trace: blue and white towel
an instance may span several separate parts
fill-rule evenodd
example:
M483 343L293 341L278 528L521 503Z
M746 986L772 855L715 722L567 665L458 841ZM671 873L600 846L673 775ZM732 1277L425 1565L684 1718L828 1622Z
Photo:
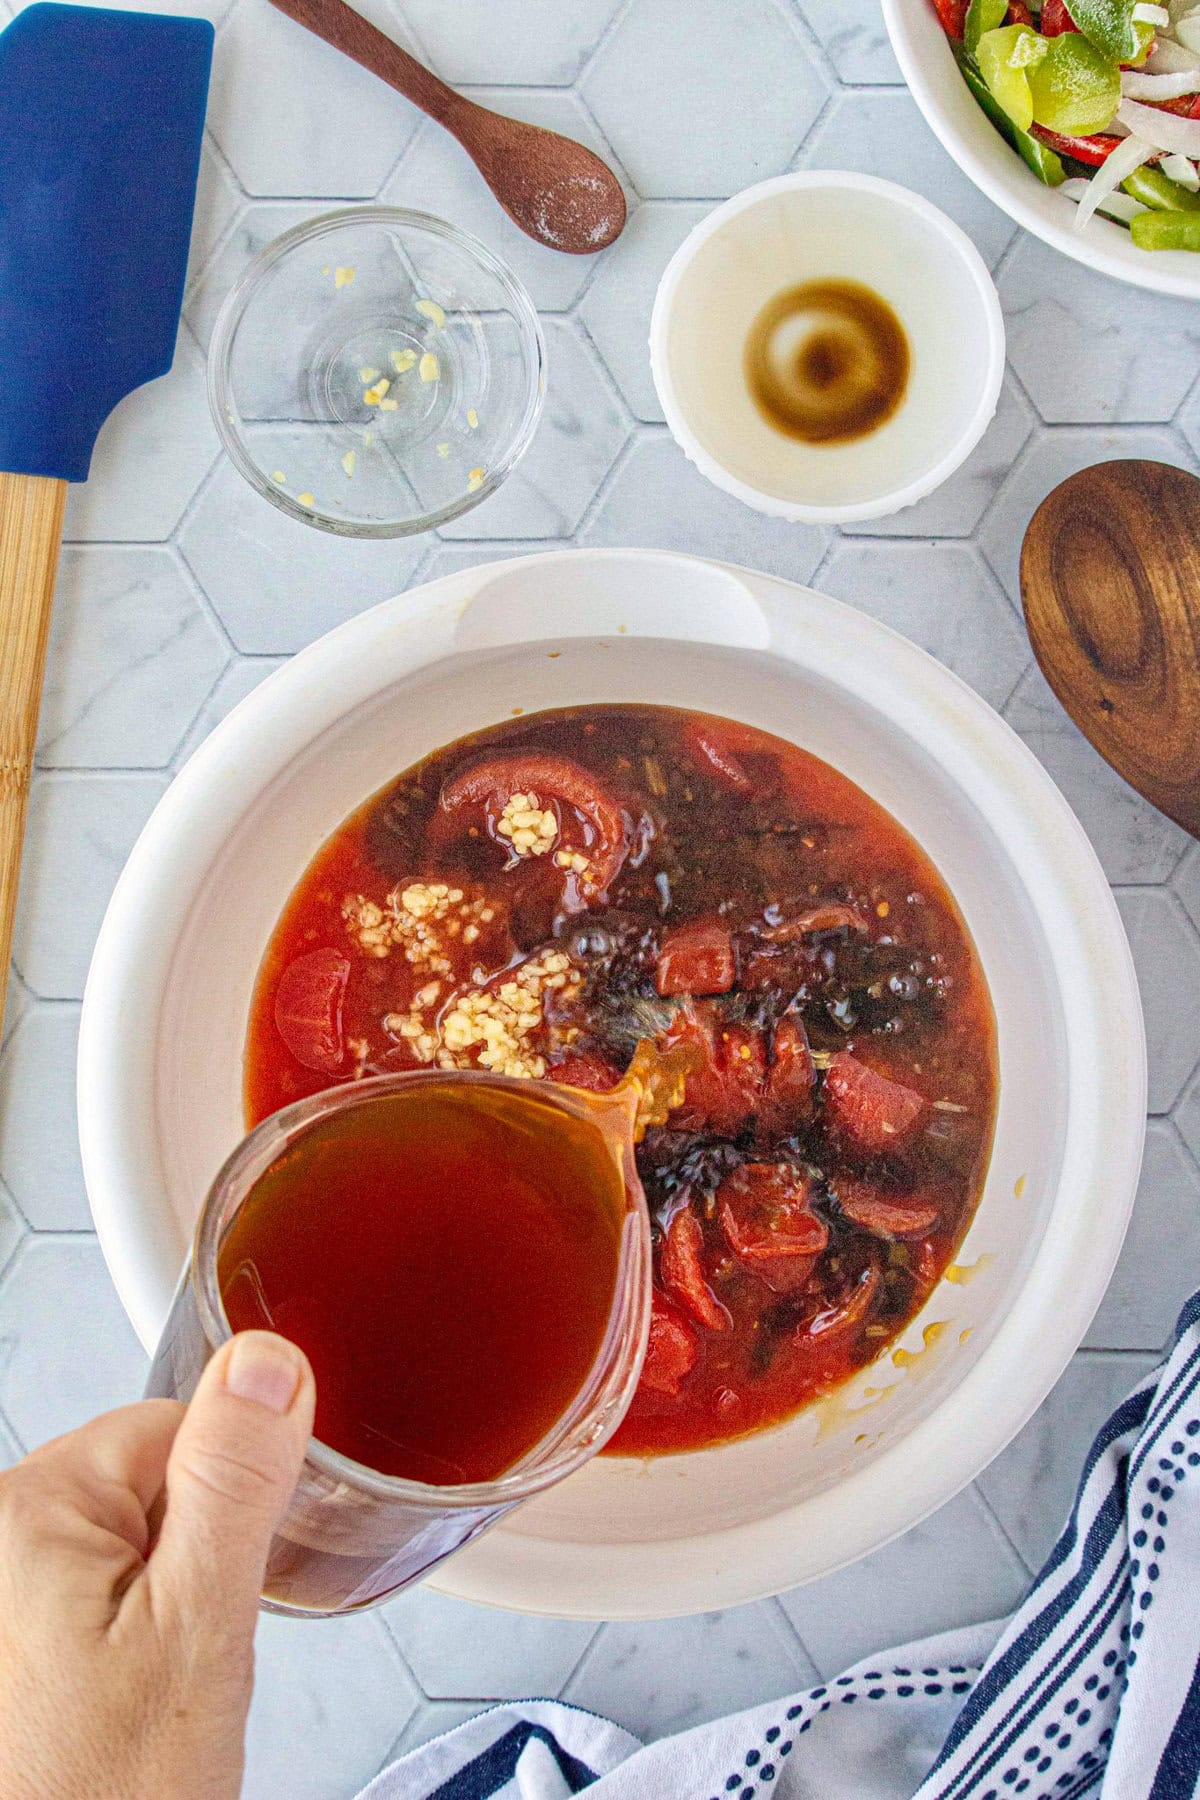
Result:
M1008 1624L973 1627L865 1661L830 1683L646 1747L606 1720L554 1701L497 1707L396 1762L373 1782L359 1800L557 1800L586 1791L590 1800L931 1800L1083 1800L1200 1800L1200 1293L1184 1308L1171 1356L1114 1413L1091 1446L1069 1522L1022 1607Z

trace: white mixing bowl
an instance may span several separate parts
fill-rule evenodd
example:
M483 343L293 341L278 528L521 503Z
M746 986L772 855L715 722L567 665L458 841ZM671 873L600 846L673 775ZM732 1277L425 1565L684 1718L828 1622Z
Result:
M1099 272L1148 290L1193 299L1200 298L1200 255L1182 251L1147 252L1136 247L1126 227L1097 215L1082 232L1075 230L1076 204L1056 189L1043 185L985 116L965 84L931 0L882 0L884 19L896 60L927 123L954 161L981 191L1020 225L1071 258Z
M730 714L801 743L857 780L923 843L958 898L982 958L997 1011L1000 1057L999 1123L985 1194L957 1262L971 1277L941 1284L902 1341L925 1352L903 1367L886 1355L828 1401L769 1431L711 1451L647 1460L602 1457L438 1570L436 1586L464 1597L530 1611L597 1617L661 1616L737 1603L831 1571L910 1527L969 1482L1011 1438L1053 1385L1091 1320L1119 1251L1138 1176L1145 1103L1144 1037L1132 963L1109 889L1080 826L1028 750L966 686L918 649L857 611L785 582L681 556L631 551L561 552L455 574L363 613L294 659L247 698L186 765L148 823L113 896L87 986L80 1041L79 1116L86 1178L99 1236L122 1299L147 1348L162 1326L203 1193L242 1131L241 1064L248 1005L261 954L288 894L321 842L359 802L433 748L513 713L584 702L653 701Z

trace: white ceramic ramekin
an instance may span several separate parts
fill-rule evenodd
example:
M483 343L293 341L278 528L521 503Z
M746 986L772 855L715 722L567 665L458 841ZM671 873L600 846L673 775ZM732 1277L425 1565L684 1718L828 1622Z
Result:
M647 1461L602 1457L450 1562L437 1578L445 1591L518 1609L583 1616L651 1617L733 1604L831 1571L913 1525L971 1480L1016 1432L1051 1387L1085 1332L1117 1257L1138 1175L1145 1105L1144 1041L1134 971L1111 894L1082 829L1030 752L970 689L914 646L856 610L780 580L663 552L563 552L456 573L355 617L269 678L207 739L161 800L118 884L99 940L84 1002L79 1059L79 1127L92 1210L112 1275L143 1342L151 1346L164 1320L197 1210L215 1170L242 1134L241 1063L248 1004L262 951L283 904L319 844L359 802L432 748L513 713L584 702L632 700L711 709L779 732L836 764L883 803L924 844L957 896L982 957L998 1015L1001 1089L997 1137L983 1200L958 1259L964 1278L942 1283L902 1341L920 1355L899 1367L886 1355L832 1399L780 1427L712 1451Z
M1005 338L999 298L984 262L962 230L925 199L891 182L853 172L801 172L773 178L732 197L698 224L670 261L656 293L650 336L652 372L668 426L687 456L710 481L759 511L796 522L849 523L896 513L930 493L958 467L978 442L996 410L1004 370ZM908 336L911 360L907 391L895 415L869 435L842 444L811 444L791 438L761 417L743 375L743 350L753 322L767 300L797 283L832 278L863 283L892 306Z

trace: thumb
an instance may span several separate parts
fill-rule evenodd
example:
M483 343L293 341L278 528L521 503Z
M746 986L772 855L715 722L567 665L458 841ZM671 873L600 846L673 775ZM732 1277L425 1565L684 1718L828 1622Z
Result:
M293 1493L312 1428L316 1391L310 1366L301 1349L270 1331L241 1332L219 1350L206 1368L172 1446L166 1473L166 1508L161 1533L147 1570L151 1585L190 1619L218 1619L234 1629L256 1613L271 1539Z

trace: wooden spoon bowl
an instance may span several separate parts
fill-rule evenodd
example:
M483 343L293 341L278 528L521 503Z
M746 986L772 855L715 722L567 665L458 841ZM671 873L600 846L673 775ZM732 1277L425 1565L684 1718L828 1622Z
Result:
M1182 469L1150 461L1126 460L1097 464L1065 480L1041 503L1026 532L1020 558L1021 591L1031 644L1043 672L1063 706L1101 755L1141 794L1192 834L1200 838L1200 480Z
M594 254L615 240L626 222L626 202L620 183L604 161L575 140L492 111L453 90L343 0L271 0L280 11L386 82L455 137L476 165L500 205L518 227L543 245L570 254Z

